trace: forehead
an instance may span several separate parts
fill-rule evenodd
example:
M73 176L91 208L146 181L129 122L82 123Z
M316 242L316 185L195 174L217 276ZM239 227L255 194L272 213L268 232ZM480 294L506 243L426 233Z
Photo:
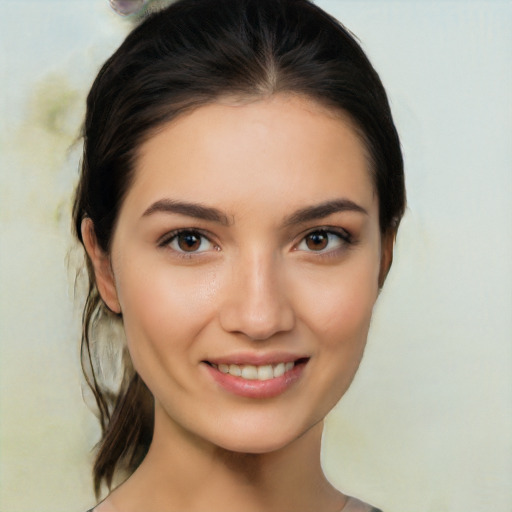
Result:
M309 203L343 197L362 203L367 208L376 201L366 149L352 122L346 117L307 99L294 96L277 95L262 100L247 102L223 101L203 106L163 126L142 144L136 161L134 181L124 203L140 209L165 196L209 204L227 210L238 205L253 206L260 209L277 205L302 206Z

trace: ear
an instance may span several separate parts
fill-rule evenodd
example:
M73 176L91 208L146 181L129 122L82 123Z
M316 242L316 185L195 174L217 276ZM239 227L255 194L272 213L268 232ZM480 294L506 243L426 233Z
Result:
M99 245L95 234L93 222L90 218L83 218L81 226L81 232L84 245L93 267L95 276L96 284L101 297L108 308L115 313L121 313L121 309L117 293L114 276L111 265L110 257Z
M381 256L379 276L378 284L380 290L383 286L386 278L390 269L393 259L393 252L396 235L396 231L391 230L383 234L382 233L381 246Z

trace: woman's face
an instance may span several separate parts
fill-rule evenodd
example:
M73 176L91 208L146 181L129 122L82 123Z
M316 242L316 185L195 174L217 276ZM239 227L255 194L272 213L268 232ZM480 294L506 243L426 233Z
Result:
M319 423L346 391L362 358L382 266L388 265L390 248L382 255L378 216L378 200L369 174L365 148L348 122L306 99L278 95L264 100L241 104L224 102L201 107L165 126L141 146L134 181L121 208L110 255L113 280L98 273L100 291L111 308L122 312L129 350L135 367L155 397L157 424L194 435L229 450L259 454L283 447Z

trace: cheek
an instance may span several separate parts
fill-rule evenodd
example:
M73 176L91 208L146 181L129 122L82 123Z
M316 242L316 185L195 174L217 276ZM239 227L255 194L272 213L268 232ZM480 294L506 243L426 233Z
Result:
M326 279L322 286L318 287L318 293L311 297L308 319L309 330L316 339L316 367L322 368L317 377L319 392L317 399L323 411L331 410L348 389L359 367L365 348L374 304L378 295L378 271L373 271L373 265L351 265Z
M135 362L149 345L162 358L171 345L173 354L185 350L194 338L208 322L214 313L213 309L217 286L217 281L214 271L188 268L177 269L165 264L151 266L143 272L128 263L119 270L118 293L122 310L128 346Z
M374 305L378 295L378 268L375 262L375 258L367 258L367 260L354 260L354 264L342 267L336 272L329 272L322 276L315 275L315 280L301 291L298 296L307 297L304 301L303 308L305 320L322 339L323 343L334 351L344 347L348 349L352 346L355 350L359 344L364 346L370 322Z

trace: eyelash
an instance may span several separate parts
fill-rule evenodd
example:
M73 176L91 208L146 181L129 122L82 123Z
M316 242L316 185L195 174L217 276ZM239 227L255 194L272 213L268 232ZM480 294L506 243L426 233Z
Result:
M303 235L299 242L294 247L293 251L302 251L318 256L326 257L335 255L344 249L355 243L351 234L344 229L328 227L320 227L312 230ZM217 251L221 249L212 241L209 235L197 229L178 229L164 235L158 242L158 246L164 248L168 248L180 257L189 258L196 256L204 252L208 252L209 249L199 251L195 250L191 251L187 251L183 250L178 247L172 247L172 243L178 240L178 237L182 235L189 235L197 238L200 242L199 249L205 240ZM307 239L313 235L327 236L327 247L316 250L308 248L301 249L300 246L307 243ZM339 247L329 248L332 243L332 236L338 239Z
M216 250L220 248L213 242L209 236L200 230L196 229L177 229L163 236L158 242L158 246L164 248L168 248L181 258L190 258L207 251L209 249L202 251L186 251L170 246L175 241L177 241L179 236L184 235L188 235L193 236L199 239L201 246L205 240Z
M306 233L301 239L299 243L295 246L295 250L299 251L303 250L318 257L324 257L337 256L341 250L342 251L355 243L351 234L344 229L328 227L319 227L321 228L316 228ZM312 235L316 235L327 236L327 247L316 250L308 248L309 249L300 249L301 245L307 244L308 237L312 237ZM337 238L338 246L336 247L329 247L333 242L332 237Z

